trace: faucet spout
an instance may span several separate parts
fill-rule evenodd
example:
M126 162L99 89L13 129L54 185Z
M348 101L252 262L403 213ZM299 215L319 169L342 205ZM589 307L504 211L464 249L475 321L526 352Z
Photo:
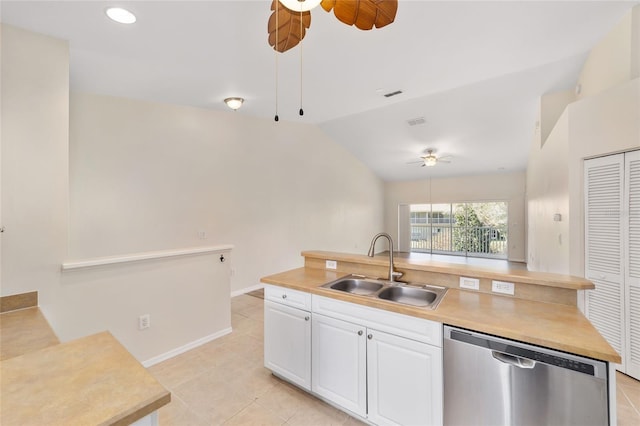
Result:
M402 273L398 272L394 272L393 260L394 256L393 250L393 242L391 236L387 233L378 233L373 237L368 253L368 257L373 257L375 253L375 244L377 240L381 237L387 238L389 245L389 281L394 282L396 277L402 276Z

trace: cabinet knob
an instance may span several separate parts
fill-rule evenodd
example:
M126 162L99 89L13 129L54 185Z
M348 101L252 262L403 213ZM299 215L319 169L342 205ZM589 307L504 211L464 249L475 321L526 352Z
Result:
M372 334L368 334L367 338L370 340L373 338Z
M283 299L286 299L287 297L286 293L285 295L284 293L282 296Z
M309 316L305 316L304 320L305 318L305 321L309 321L310 317Z
M363 331L361 330L359 330L358 333L359 336L362 336L363 335Z

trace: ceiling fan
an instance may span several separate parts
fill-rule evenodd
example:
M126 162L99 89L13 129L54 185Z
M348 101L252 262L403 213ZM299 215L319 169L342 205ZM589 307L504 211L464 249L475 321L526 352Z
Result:
M311 17L310 10L320 4L325 11L329 12L333 11L337 19L348 25L353 25L362 30L369 30L374 27L381 28L393 22L397 11L397 0L273 0L271 7L272 13L268 21L269 45L279 52L284 52L298 45L305 35L311 23Z
M416 164L421 163L421 167L430 167L434 166L439 163L451 163L450 159L453 156L448 155L440 157L436 156L434 149L426 149L426 155L420 157L421 159L420 161L416 161L407 163L408 164Z

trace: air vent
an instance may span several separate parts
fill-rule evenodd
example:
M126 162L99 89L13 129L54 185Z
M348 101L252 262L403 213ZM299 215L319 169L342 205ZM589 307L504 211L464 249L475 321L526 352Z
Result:
M399 90L385 94L383 95L388 98L394 96L404 93L400 90Z
M408 125L411 126L421 125L426 123L426 119L423 117L418 117L416 118L407 120Z

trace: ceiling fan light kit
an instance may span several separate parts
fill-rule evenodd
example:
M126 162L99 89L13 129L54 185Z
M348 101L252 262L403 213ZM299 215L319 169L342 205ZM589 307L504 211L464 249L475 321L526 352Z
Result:
M430 155L424 157L424 165L428 167L430 167L435 166L438 160L437 159L435 156L435 155L430 154Z
M302 12L309 11L316 7L320 4L322 0L280 0L281 4L290 10L296 12Z
M278 68L277 53L282 53L300 44L311 24L311 16L310 11L319 5L327 12L333 11L336 18L347 25L353 25L362 30L369 30L374 27L381 28L393 22L397 11L397 0L352 0L348 1L326 0L273 0L271 6L272 13L269 18L267 27L268 33L268 43L276 53L276 112L273 120L279 121L277 106L278 82ZM299 115L303 117L304 113L302 106L302 48L300 48L300 104Z

